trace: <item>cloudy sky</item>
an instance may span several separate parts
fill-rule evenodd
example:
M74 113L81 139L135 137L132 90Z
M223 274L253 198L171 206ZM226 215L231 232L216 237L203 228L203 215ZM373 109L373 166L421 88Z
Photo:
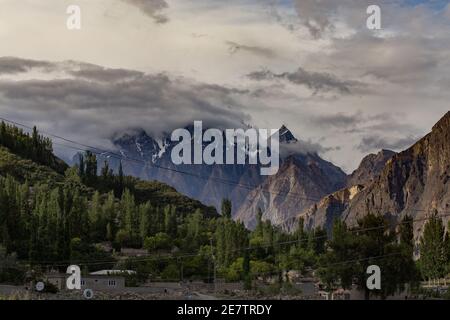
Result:
M407 147L430 130L432 126L450 107L450 6L446 0L148 0L0 0L0 116L31 125L36 124L43 130L101 147L109 147L111 137L132 128L143 128L156 136L202 119L211 126L237 127L244 123L266 128L278 128L285 123L297 137L316 145L321 155L349 172L355 168L365 154L386 148L398 151ZM370 3L381 6L382 30L374 31L366 29L367 7ZM81 9L81 30L68 30L66 25L68 5L78 5Z

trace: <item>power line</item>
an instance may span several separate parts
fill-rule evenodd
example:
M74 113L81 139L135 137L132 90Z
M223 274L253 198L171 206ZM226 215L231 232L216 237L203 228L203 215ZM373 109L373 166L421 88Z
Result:
M148 166L181 174L183 174L205 180L213 180L223 184L232 185L240 188L244 188L250 191L257 189L261 190L262 192L277 195L283 195L296 197L296 198L310 201L316 203L327 197L327 196L320 198L308 197L296 192L288 191L271 191L262 189L260 185L243 184L240 182L224 179L217 177L207 177L191 172L184 171L174 168L166 167L145 161L145 160L126 157L121 154L82 143L51 133L43 131L39 131L40 133L63 141L81 146L98 155L102 156L106 154L115 159L143 164L144 166ZM15 121L0 117L0 120L25 128L29 130L33 130L33 127ZM79 151L86 151L86 149L59 143L53 142L55 145L59 145L63 147L70 148ZM430 210L422 209L408 209L406 210L426 212ZM335 206L341 209L342 205L330 205L333 207Z
M327 234L322 236L317 236L300 239L278 242L272 244L253 246L231 250L230 252L239 252L248 250L265 249L288 244L297 244L311 240L328 239ZM163 256L152 257L136 258L132 259L131 262L158 261L163 260L181 259L203 255L198 251L195 253L191 253L179 255L174 254ZM359 226L356 225L352 226L347 226L348 232L353 233L385 229L386 225L374 226L376 227L356 228ZM39 265L56 266L65 266L71 263L76 263L72 261L66 260L64 261L30 261L31 263ZM90 265L113 264L121 262L120 260L94 260L84 263L82 262L76 264L80 265ZM411 224L428 220L433 218L434 216L397 222L394 226L397 226L405 224ZM450 211L445 213L436 215L436 217L450 217Z
M320 265L321 268L327 267L331 267L335 266L344 265L351 263L356 263L366 261L378 260L382 260L390 257L402 255L405 252L399 251L395 252L393 252L386 254L361 258L347 260ZM252 276L256 276L273 275L279 274L279 271L267 271L269 272L264 272L252 273ZM134 260L131 262L141 262L143 261L138 261ZM87 264L77 264L82 266ZM67 266L67 264L63 265L59 265L62 266ZM173 280L180 280L178 279L170 279ZM51 265L54 266L58 266L56 265ZM144 260L147 261L149 260ZM164 279L167 280L169 279Z
M78 142L67 138L44 131L40 131L40 133L57 139L89 149L93 153L101 155L107 154L108 155L119 160L130 161L139 163L160 169L166 170L207 180L214 180L221 183L234 185L238 187L245 188L252 190L261 186L245 184L225 179L214 177L206 177L190 172L183 171L176 169L157 165L144 160L125 157L123 155ZM271 244L266 246L250 247L239 249L235 251L250 250L260 248L271 247L279 245L298 243L302 241L306 241L309 239L298 239L296 240L288 241ZM265 190L261 190L261 191L273 194L282 194L296 196L299 198L316 202L322 200L318 198L307 197L291 191L285 192L276 192ZM198 256L198 253L168 257L153 257L152 259L160 260ZM2 121L31 130L34 128L15 121L0 117ZM109 264L110 263L114 264L120 261L106 261L94 260L87 263L78 263L82 265ZM362 228L348 231L352 232L357 232L381 229L386 227L384 226L378 226L380 227ZM81 151L87 151L81 148L64 144L53 142L56 145ZM426 212L430 210L422 209L406 209L412 211L417 211ZM430 219L430 217L413 220L412 222L416 222ZM320 236L311 238L312 240L326 238L329 236ZM149 257L142 260L135 259L131 261L148 261ZM57 266L54 262L41 264ZM441 216L449 216L450 212ZM59 265L60 266L68 265L67 263ZM406 223L410 223L411 221L407 221Z
M212 180L224 184L234 186L252 191L261 187L259 185L245 184L235 181L212 176L203 176L192 172L184 171L174 168L166 167L143 160L130 157L126 157L120 154L114 152L78 142L55 134L43 131L39 131L41 134L86 148L85 150L78 147L52 142L56 145L59 145L63 147L73 149L79 151L86 151L86 149L97 155L107 155L118 160L143 164L145 166L153 167L158 169L170 171L175 173L182 174L197 178L204 180ZM288 191L274 191L259 189L263 192L276 195L294 196L298 199L309 200L307 201L316 202L321 200L321 198L308 197L296 192ZM24 124L15 121L0 117L2 121L31 130L33 130L33 128Z
M354 263L367 261L378 260L383 260L390 257L402 255L404 253L401 251L396 251L398 252L394 252L387 254L367 257L341 261L338 262L330 263L324 265L320 265L320 267L330 267L348 264L350 263ZM252 273L250 274L254 277L272 275L276 275L280 274L280 271L266 271L268 272L263 272ZM165 279L163 280L170 281L179 281L179 277L178 279Z
M261 189L262 192L279 195L283 194L287 196L295 196L299 194L291 191L281 192L275 192ZM117 155L119 160L129 161L143 163L141 162L148 163L143 160L139 160L131 158L124 158L123 156L116 154L113 155L115 156ZM55 142L52 143L59 145L63 147L71 148L80 151L85 151L87 150ZM301 197L304 199L312 201L317 203L319 201L327 197L327 196L321 198ZM429 209L422 209L408 208L407 211L429 212ZM103 152L93 152L99 155L102 155L110 152L105 151ZM330 205L330 207L335 207L342 208L342 205L336 205ZM230 180L220 179L227 182L231 184L233 182ZM176 170L176 169L161 167L168 170ZM261 186L255 185L253 189L247 189L252 190ZM238 187L242 187L241 183L236 183ZM178 173L184 173L186 172L181 171L177 170ZM200 177L206 180L208 180L208 177ZM1 121L5 119L0 117ZM216 198L210 197L211 200ZM193 174L189 173L185 174L195 175ZM199 177L196 174L195 176Z

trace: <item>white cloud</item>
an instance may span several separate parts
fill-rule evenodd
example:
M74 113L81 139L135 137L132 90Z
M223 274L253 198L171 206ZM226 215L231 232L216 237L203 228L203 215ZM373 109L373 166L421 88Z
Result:
M168 3L164 0L120 0L134 6L141 10L143 13L151 18L157 23L167 23L170 19L160 11L162 11L168 8Z
M74 134L82 128L76 122L85 123L80 139L112 132L115 127L150 125L159 108L146 108L143 92L122 89L122 98L111 91L114 81L126 74L130 77L147 77L146 86L163 73L170 81L163 104L178 122L169 121L166 126L173 126L201 115L201 102L188 97L195 83L201 87L202 101L218 108L224 116L231 104L230 117L242 117L260 127L277 128L284 123L301 139L319 142L325 147L324 156L349 169L354 168L364 153L355 149L367 135L382 134L383 140L392 145L401 138L416 137L427 132L436 120L449 108L450 94L447 89L450 82L450 37L448 21L450 6L440 16L425 6L399 8L397 0L380 0L384 31L373 33L365 28L367 0L323 0L319 5L313 0L295 0L293 7L282 1L234 0L230 1L206 0L191 1L179 0L155 1L135 0L78 0L82 13L82 31L68 31L65 27L67 1L58 0L34 1L0 0L0 51L3 56L18 57L48 62L75 60L110 68L102 71L86 68L76 74L67 71L74 66L60 66L51 72L43 65L30 71L25 62L15 68L25 68L28 73L14 73L14 66L3 64L4 70L0 69L0 81L4 90L0 100L0 112L31 122L36 121L51 131ZM112 104L122 103L137 106L127 110L125 120L118 121L100 105L109 101L104 93L111 93ZM357 89L351 88L350 94L342 94L342 90L315 91L318 77L336 86L341 81L348 84L362 84ZM65 92L60 98L51 100L52 112L40 101L27 96L12 98L11 94L43 94L53 85L54 94ZM341 121L318 124L317 119L341 115L341 120L362 113L356 125ZM314 83L302 77L300 85L284 79L297 74L297 70L307 70L309 75L316 75ZM285 75L261 81L250 80L246 75L262 70L270 70L271 75ZM89 96L83 84L87 77L98 95ZM395 113L394 120L374 119L378 114ZM165 23L155 23L154 15L162 14L169 19ZM223 92L221 88L231 88L243 93ZM112 85L102 84L103 79L111 79ZM179 106L178 114L167 105ZM207 112L206 117L214 117L214 112ZM56 119L64 119L59 125L55 125ZM310 35L316 25L315 38ZM160 120L155 126L165 126ZM133 78L132 82L135 86L139 81ZM20 81L13 86L12 79ZM25 82L34 78L40 81Z

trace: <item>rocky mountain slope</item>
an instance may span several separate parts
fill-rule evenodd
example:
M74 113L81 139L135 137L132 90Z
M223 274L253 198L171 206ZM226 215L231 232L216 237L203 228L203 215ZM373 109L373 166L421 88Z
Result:
M348 177L347 182L347 186L350 187L358 185L366 185L372 181L383 169L387 161L393 157L396 153L392 151L388 150L382 150L376 154L370 154L363 158L358 168Z
M147 180L154 180L166 183L174 187L178 191L207 205L211 205L219 209L222 199L229 198L232 202L235 210L243 200L248 192L263 181L266 177L260 175L260 165L207 165L203 164L197 165L174 165L171 158L172 149L177 143L170 140L169 135L159 139L153 138L140 129L136 134L126 134L115 140L114 143L122 156L130 161L122 161L124 173ZM113 169L117 170L120 160L110 159L106 153L100 161L108 160ZM194 128L187 127L190 132Z
M388 161L395 155L395 152L388 150L382 150L376 154L370 154L364 157L357 169L347 177L346 187L337 191L327 195L319 201L315 203L300 214L291 219L287 219L282 225L283 228L290 231L294 231L297 227L299 217L303 218L306 229L313 229L317 227L324 227L330 231L334 218L339 218L342 213L347 207L355 195L361 191L379 175Z
M168 135L162 139L156 139L148 135L144 131L140 130L133 134L126 134L113 142L124 158L139 161L123 161L124 173L148 180L157 180L171 185L178 191L207 205L211 205L219 209L222 199L229 198L233 205L233 216L237 219L242 220L249 228L253 227L258 208L265 212L264 216L276 224L280 224L297 213L299 209L307 208L318 199L345 186L346 176L342 170L321 158L314 152L305 152L302 142L295 138L291 131L283 125L279 130L280 140L281 167L276 175L267 177L260 175L260 165L174 165L170 157L171 151L175 144L171 142ZM119 164L118 160L110 159L106 153L101 161L108 160L113 168L117 169ZM291 193L299 194L308 199L292 197Z
M229 198L233 204L233 213L235 213L245 199L248 193L261 184L267 177L260 174L260 166L247 164L241 165L182 165L174 165L171 159L171 152L176 143L171 141L168 134L159 139L152 137L142 130L138 130L122 135L113 141L118 151L123 158L122 165L125 173L137 177L147 180L156 180L169 184L185 195L197 199L206 204L214 206L219 210L222 199ZM284 125L280 130L280 145L287 145L298 141ZM110 167L117 171L120 163L117 157L111 157L107 152L99 157L99 169L104 161L108 161ZM79 156L75 156L72 163L76 163ZM192 133L193 127L185 128Z
M345 185L346 175L341 169L322 159L316 153L308 153L289 157L283 161L279 171L276 175L268 177L260 186L251 192L249 194L235 216L235 219L242 221L249 228L255 227L257 213L260 208L263 211L263 220L269 220L275 225L283 225L297 213L307 208L324 196L333 192L341 188Z
M356 185L354 186L344 188L325 196L320 200L294 217L286 220L281 226L286 231L294 232L298 227L300 218L303 219L303 224L306 230L311 230L320 227L324 227L329 232L331 229L335 219L339 219L344 211L355 196L364 189L364 185Z
M449 213L450 207L450 111L433 127L431 132L411 147L404 151L394 155L388 160L383 168L366 186L360 185L348 188L330 195L312 207L302 212L285 227L290 229L301 216L305 219L307 227L324 226L330 229L332 218L341 218L350 225L354 225L359 217L372 213L386 216L393 222L398 222L403 216L408 214L419 221L414 224L414 230L417 237L421 232L424 223L423 219L436 210ZM444 216L444 221L449 219Z
M143 162L123 161L125 173L149 180L155 180L167 183L182 193L206 204L219 208L222 198L230 198L233 204L233 218L244 222L247 227L254 228L258 209L262 210L264 218L291 231L297 226L300 216L305 220L306 227L311 228L324 225L328 230L335 218L341 218L350 223L356 223L357 218L370 212L390 216L395 221L407 213L419 219L435 209L449 211L450 142L450 113L447 113L433 128L432 132L419 141L414 146L398 154L388 150L366 156L356 170L349 177L339 168L324 160L314 152L301 148L301 143L284 125L280 130L280 149L282 156L280 169L275 176L261 177L258 165L174 165L169 157L174 144L167 138L154 139L141 130L134 134L125 135L114 141L117 147L125 158L137 159ZM420 231L421 225L417 224L416 229Z
M342 218L349 223L354 223L359 216L364 215L370 212L390 216L395 220L407 214L417 219L424 218L435 210L442 211L450 211L450 111L433 127L431 132L408 149L396 155L388 162L379 176L352 200L349 206L343 213ZM415 229L418 233L422 229L423 222L415 224Z

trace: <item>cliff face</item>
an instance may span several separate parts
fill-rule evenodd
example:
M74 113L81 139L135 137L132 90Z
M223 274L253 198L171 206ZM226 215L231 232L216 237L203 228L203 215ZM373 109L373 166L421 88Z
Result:
M282 228L290 232L294 232L298 226L299 219L302 218L304 221L304 227L309 230L319 227L324 227L329 232L331 231L334 220L341 218L342 214L356 195L364 189L364 185L356 185L351 187L345 188L328 195L293 218L285 221L282 226Z
M136 159L138 161L123 161L123 169L125 173L139 177L146 180L157 180L171 185L178 191L205 204L213 206L220 210L221 201L225 198L230 199L233 205L233 216L242 221L250 228L254 227L259 207L263 210L265 219L271 220L274 224L279 225L295 215L301 210L307 208L324 196L345 186L347 176L341 169L322 159L303 142L295 138L286 126L282 126L279 131L280 141L281 166L279 171L276 175L267 177L260 174L260 165L243 164L227 165L208 165L204 164L194 165L174 165L171 159L171 152L175 144L171 142L168 136L158 139L149 136L143 130L139 130L133 134L125 134L113 142L124 158ZM119 160L109 159L107 154L99 159L100 166L107 158L111 166L116 172L119 165Z
M248 164L240 165L208 165L204 164L194 165L183 164L179 165L172 164L171 153L176 143L172 142L169 135L159 138L154 138L141 129L129 134L125 134L114 140L113 143L120 154L131 161L123 160L122 164L125 174L134 176L146 180L156 180L167 184L173 187L179 192L200 201L209 206L214 206L219 212L222 199L229 198L233 204L233 211L235 212L252 188L252 186L257 186L266 178L260 174L260 166ZM116 157L111 157L106 153L98 156L99 169L103 166L104 161L108 161L110 167L117 173L120 162ZM78 162L78 154L73 158L73 164ZM285 129L286 137L292 134ZM192 127L185 128L192 132Z
M316 154L305 154L290 157L283 162L278 173L276 175L268 177L258 188L249 193L242 205L235 216L235 219L242 221L249 228L255 228L258 209L261 209L263 213L263 220L270 220L272 224L284 226L295 217L297 213L302 211L309 207L324 196L333 192L341 188L345 185L346 176L343 171L330 163L322 159Z
M285 230L294 231L298 225L299 218L303 218L306 229L313 229L317 227L324 227L330 232L334 220L341 218L342 214L348 207L355 196L363 190L367 186L373 182L382 171L387 163L396 153L389 150L382 150L376 154L370 154L363 158L358 168L352 174L347 177L346 188L337 191L331 194L327 195L322 199L305 210L293 218L287 220L281 225Z
M357 185L366 185L372 182L374 178L380 174L389 159L390 160L396 153L389 150L382 150L376 154L370 154L363 158L359 166L348 178L347 182L347 186L350 187Z
M434 127L431 132L410 148L394 156L389 160L379 176L352 200L347 208L343 213L342 218L349 223L355 223L357 218L370 212L383 215L387 215L398 221L401 217L407 214L417 219L423 218L435 210L442 211L450 211L450 111ZM415 233L420 233L424 222L415 224Z
M263 218L288 230L295 228L299 218L303 217L308 228L323 226L330 230L333 219L340 218L353 225L359 217L371 213L389 216L392 221L397 221L407 214L419 220L435 209L450 212L450 193L449 189L450 171L450 111L433 128L431 132L408 149L397 154L387 149L365 157L358 168L349 176L336 166L322 159L315 153L303 150L301 144L285 126L280 129L280 146L290 151L299 149L304 151L298 153L292 152L283 157L279 172L275 176L264 177L259 175L259 165L186 165L176 166L171 163L170 154L172 146L167 139L159 141L151 138L142 133L115 141L124 157L152 160L153 165L146 166L134 163L124 163L125 172L145 179L162 181L173 186L179 191L206 204L219 208L222 198L231 198L233 205L233 215L235 219L242 221L251 229L255 226L258 209L262 210ZM420 234L423 223L415 223L416 235ZM216 179L221 179L234 183L219 183ZM170 168L174 170L160 170L158 166ZM182 171L189 174L181 174L176 171Z
M326 196L320 201L284 223L283 227L291 231L296 228L299 218L303 218L305 222L305 227L309 229L321 226L330 231L334 219L342 219L349 225L356 225L358 218L371 213L385 216L394 223L399 222L403 216L409 215L418 220L414 225L416 240L421 234L425 220L421 220L435 210L446 213L450 213L450 111L433 127L431 132L411 147L404 151L397 154L384 150L376 155L370 155L364 158L359 168L349 177L347 185L348 187ZM450 218L443 216L444 222Z

